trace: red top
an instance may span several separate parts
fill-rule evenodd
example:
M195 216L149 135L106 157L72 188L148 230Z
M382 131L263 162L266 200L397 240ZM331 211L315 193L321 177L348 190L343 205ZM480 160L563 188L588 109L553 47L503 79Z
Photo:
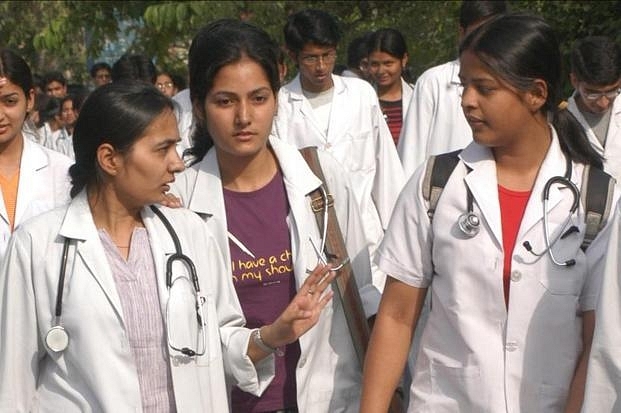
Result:
M521 222L531 193L531 191L513 191L498 185L499 201L500 205L502 228L502 235L504 255L503 276L503 280L505 300L506 305L508 306L510 284L511 264L513 252Z

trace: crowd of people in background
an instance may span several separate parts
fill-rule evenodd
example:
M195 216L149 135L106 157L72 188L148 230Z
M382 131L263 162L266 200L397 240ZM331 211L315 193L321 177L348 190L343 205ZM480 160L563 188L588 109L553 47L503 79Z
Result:
M428 69L416 79L410 74L408 45L402 33L390 26L363 34L348 43L346 65L336 64L343 34L336 18L323 10L307 9L290 14L283 26L284 44L279 46L261 27L235 19L218 19L196 32L189 50L187 76L159 67L146 54L126 53L113 63L97 62L90 67L91 86L70 86L61 69L34 75L25 60L9 48L0 52L0 411L76 412L99 411L279 413L478 412L621 413L621 190L621 47L615 39L591 35L571 45L569 76L573 94L564 97L561 48L553 27L539 16L511 12L504 1L463 0L460 8L456 59ZM318 164L309 161L308 148L313 146ZM340 244L347 256L335 254L333 244ZM297 70L287 77L287 58Z

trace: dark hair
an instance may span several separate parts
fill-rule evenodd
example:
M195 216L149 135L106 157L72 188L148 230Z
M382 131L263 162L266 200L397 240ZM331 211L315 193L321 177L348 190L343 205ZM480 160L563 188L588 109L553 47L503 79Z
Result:
M194 38L189 50L189 63L190 95L193 106L203 108L203 104L207 95L213 86L213 81L219 70L223 67L247 57L257 63L263 70L276 97L280 86L279 71L277 62L279 50L278 46L264 30L248 23L232 19L220 19L202 28ZM213 144L213 140L209 134L203 117L195 117L195 130L193 134L193 146L186 152L194 157L193 163L199 162Z
M103 70L101 69L106 70L111 74L112 72L112 68L108 63L104 62L97 62L91 66L89 73L90 73L91 78L95 78L98 71Z
M126 53L113 64L111 73L113 82L124 80L140 81L151 84L155 83L157 74L155 66L151 59L141 54L128 54Z
M465 30L470 26L481 22L481 21L493 16L507 12L507 6L505 1L495 0L463 0L460 8L459 17L459 24L462 29Z
M572 50L571 55L571 69L574 74L579 80L593 85L604 86L616 83L621 77L621 47L610 38L603 36L590 36L577 41Z
M66 78L64 76L61 71L52 71L45 73L43 76L43 85L46 86L55 81L56 82L60 83L61 85L66 86L67 84Z
M6 77L12 83L20 87L23 91L27 99L29 98L29 94L33 87L33 79L30 67L22 57L10 49L2 49L0 52L0 77Z
M552 123L556 130L562 150L571 160L602 167L602 158L590 144L582 127L568 110L558 108L561 101L561 55L557 38L552 27L539 17L526 14L510 14L494 17L469 34L460 45L460 55L466 51L473 53L492 72L505 82L520 91L530 91L535 79L541 79L547 83L547 99L541 109L542 113L552 115Z
M73 143L75 155L75 163L69 170L72 182L71 197L75 197L85 186L101 184L101 172L96 158L97 148L104 143L109 143L117 150L121 152L127 151L144 132L153 121L157 117L166 110L173 110L173 102L153 86L142 82L128 81L119 81L102 86L91 93L82 106L73 134Z
M286 45L288 50L296 54L300 52L307 44L311 43L320 46L324 46L337 47L341 37L341 32L335 18L325 11L312 9L306 9L293 14L289 16L284 27L284 36Z
M360 65L363 59L367 58L368 54L368 45L367 43L373 32L369 32L355 38L351 40L348 46L347 51L347 64L348 68L358 70L360 69Z
M182 75L175 73L168 73L171 78L173 83L179 91L183 90L187 87L187 83L185 79Z
M386 53L398 59L403 59L407 53L407 47L405 39L401 32L392 28L384 28L376 31L371 34L367 41L368 53L377 51ZM407 82L412 82L412 77L407 68L403 68L402 75Z
M56 116L60 114L61 110L61 99L53 96L49 96L49 97L41 102L42 106L39 112L40 122L42 124L51 120Z

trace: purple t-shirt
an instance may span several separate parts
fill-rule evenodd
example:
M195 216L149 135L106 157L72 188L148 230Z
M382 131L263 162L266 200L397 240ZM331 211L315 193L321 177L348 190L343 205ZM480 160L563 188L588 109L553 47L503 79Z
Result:
M279 170L272 180L261 189L250 192L237 192L223 189L228 230L238 241L229 240L234 285L247 321L247 328L254 328L271 323L281 314L296 293L295 277L292 270L291 245L287 217L289 210L282 174ZM275 378L260 398L234 388L232 394L232 412L256 413L296 407L296 381L295 376L297 361L301 353L298 341L284 348L285 356L276 356Z

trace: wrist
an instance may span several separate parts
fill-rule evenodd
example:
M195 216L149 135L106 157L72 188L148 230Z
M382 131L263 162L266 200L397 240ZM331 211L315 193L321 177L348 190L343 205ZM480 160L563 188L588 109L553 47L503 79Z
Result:
M284 354L283 350L278 346L273 345L268 339L267 343L263 334L268 330L265 326L260 328L254 329L251 333L251 338L256 345L258 347L264 352L270 354L274 353L278 356L283 356Z

